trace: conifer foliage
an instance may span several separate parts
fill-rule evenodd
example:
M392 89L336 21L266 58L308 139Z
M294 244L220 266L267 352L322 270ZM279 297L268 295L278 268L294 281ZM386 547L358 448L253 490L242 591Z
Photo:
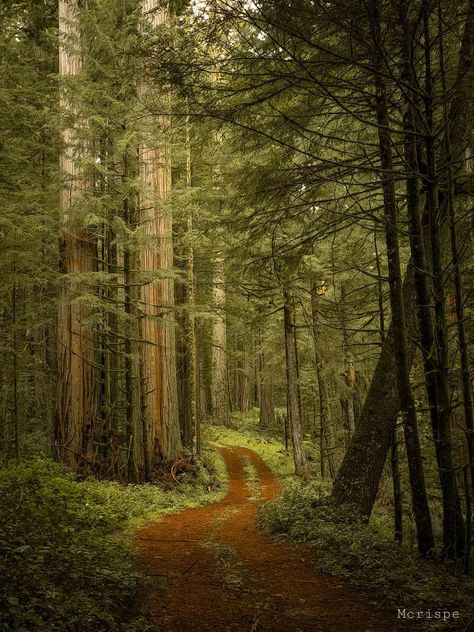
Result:
M473 345L473 153L474 0L339 0L166 2L159 0L9 0L0 6L0 276L0 451L4 464L49 455L78 474L141 484L168 473L173 478L180 464L197 466L206 423L232 426L255 413L262 433L279 435L292 455L297 477L321 477L332 484L331 502L367 519L378 502L394 508L394 539L403 546L405 524L413 522L419 555L442 559L470 572L474 481Z

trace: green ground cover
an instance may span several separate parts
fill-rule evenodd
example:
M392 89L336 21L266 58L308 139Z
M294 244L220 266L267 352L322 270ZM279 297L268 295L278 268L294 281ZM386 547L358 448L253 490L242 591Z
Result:
M136 569L134 548L131 537L132 529L145 521L159 518L162 514L217 501L225 494L226 475L224 462L217 450L205 448L200 468L185 474L180 484L173 489L168 489L159 484L127 485L90 478L79 482L58 465L48 460L39 460L30 464L11 466L0 471L0 592L2 599L0 606L0 631L71 632L103 631L146 632L148 624L133 609L134 598L141 578Z
M412 525L407 521L405 543L401 547L394 542L391 509L379 503L369 523L354 519L352 507L333 508L329 502L330 482L321 480L316 471L315 463L317 456L315 446L308 440L306 444L310 459L311 479L305 483L294 476L291 453L285 450L281 438L275 431L262 433L258 427L258 418L256 410L233 417L233 427L208 426L205 434L210 442L225 445L243 445L257 452L283 484L283 494L259 508L258 526L272 536L306 544L318 550L318 571L342 578L365 593L367 600L395 611L399 605L411 610L459 612L459 619L446 621L423 618L422 629L440 628L447 630L464 631L469 622L474 619L474 579L463 576L460 569L452 565L418 559L414 550L416 543Z

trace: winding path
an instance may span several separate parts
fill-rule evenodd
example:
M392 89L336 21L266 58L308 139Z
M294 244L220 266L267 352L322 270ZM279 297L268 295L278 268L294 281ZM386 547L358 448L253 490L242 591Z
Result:
M147 525L136 533L142 571L151 578L142 594L151 612L157 632L394 632L400 629L394 616L378 612L363 602L363 597L335 578L317 574L313 551L304 546L293 546L272 540L256 530L254 524L258 500L265 501L278 495L280 488L278 481L256 453L246 448L228 447L221 449L226 462L230 478L228 494L222 502L168 516L160 522ZM254 473L255 483L248 484L249 467Z

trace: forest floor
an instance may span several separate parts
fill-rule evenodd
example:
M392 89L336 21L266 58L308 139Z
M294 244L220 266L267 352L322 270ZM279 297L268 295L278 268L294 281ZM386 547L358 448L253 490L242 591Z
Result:
M222 447L222 451L229 473L229 490L224 500L218 503L167 516L162 521L149 524L137 531L135 536L140 552L140 567L147 579L143 586L142 599L150 611L152 623L159 632L179 631L184 632L387 632L416 629L400 624L395 612L381 612L365 603L364 596L334 577L318 574L316 570L316 553L307 547L290 545L270 539L256 529L255 518L259 503L270 500L280 493L280 485L268 467L254 451L239 447Z

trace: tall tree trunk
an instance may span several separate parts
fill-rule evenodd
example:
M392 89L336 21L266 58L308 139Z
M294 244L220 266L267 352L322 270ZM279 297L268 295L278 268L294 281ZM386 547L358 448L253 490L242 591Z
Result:
M378 0L372 0L369 5L369 18L373 44L374 79L376 96L376 107L382 176L382 184L384 203L385 227L392 322L394 331L397 385L407 454L413 511L416 525L419 552L424 556L433 553L434 545L430 512L427 498L418 432L415 404L410 384L406 329L403 303L402 280L399 249L397 207L393 172L392 143L389 128L389 120L387 94L384 76L384 61Z
M268 369L268 364L267 357L264 351L261 350L256 360L258 364L259 402L260 412L259 423L261 428L265 429L274 426L275 422L274 399L274 391L273 378Z
M410 233L411 256L413 260L417 311L420 336L420 345L422 353L430 414L441 486L443 495L444 533L444 548L448 555L454 555L453 545L461 539L451 530L457 526L462 528L462 516L459 522L456 495L452 496L455 484L452 457L440 439L440 429L449 427L449 412L446 408L448 387L445 372L439 371L435 343L428 266L425 251L425 240L420 210L418 150L417 143L417 122L418 84L415 76L412 45L414 38L413 26L409 18L409 4L402 1L399 5L399 13L402 36L402 76L405 86L405 103L406 111L404 124L405 128L404 153L407 172L407 205ZM432 213L428 213L430 221L431 232L436 229L431 225ZM451 470L451 475L445 475L447 470ZM427 251L432 251L428 245ZM432 197L428 192L428 198Z
M348 340L345 315L346 313L346 287L345 283L341 283L341 294L340 301L336 301L336 308L339 314L339 318L343 337L342 345L344 358L343 359L344 368L343 379L347 389L348 395L344 394L340 399L343 416L343 426L345 433L346 445L348 445L355 425L354 410L354 399L355 373L353 363L353 357L350 349Z
M335 503L356 505L361 514L370 515L375 501L380 480L387 455L393 430L399 410L399 401L395 381L394 341L393 326L390 325L364 404L358 426L340 467L333 488L332 497ZM465 139L469 137L470 132L468 124L469 98L469 79L473 73L474 43L474 0L469 1L459 57L458 76L456 82L456 91L450 104L449 117L453 132L452 137L452 151L457 157L460 148L465 146ZM416 350L415 340L417 332L415 308L415 291L411 261L407 268L403 285L403 304L407 328L407 364L411 366Z
M181 436L184 446L191 449L191 419L190 415L191 405L191 394L189 390L189 375L190 371L188 350L187 348L188 326L188 313L189 301L187 283L180 281L175 284L175 298L177 330L176 341L177 380L178 396L178 411ZM179 257L175 257L175 266L179 269L181 273L187 276L187 253L185 252L186 246L183 246L183 251ZM181 238L183 238L184 231L182 231Z
M197 409L198 401L197 349L195 316L196 302L193 233L193 213L191 209L187 222L188 246L186 261L187 283L187 309L185 315L185 351L187 359L188 394L187 399L188 412L185 436L188 447L190 447L193 460L195 459L200 450L200 436L199 419ZM189 116L186 120L186 184L188 189L192 187L191 153Z
M105 310L102 314L101 322L99 326L98 344L100 357L100 399L99 410L100 414L99 443L99 470L102 476L114 479L119 477L120 462L119 445L119 365L122 343L119 333L119 320L116 312L112 310ZM118 306L119 302L118 257L118 249L111 226L113 219L112 213L101 225L101 234L97 241L97 250L98 270L103 273L107 280L99 289L101 301L111 306ZM99 189L101 197L108 193L108 177L104 172L110 168L110 148L107 138L100 138L99 162L104 171L94 174L93 189Z
M470 172L469 146L472 141L472 128L466 115L465 104L472 102L472 84L474 69L474 0L468 0L466 20L456 80L457 90L448 112L448 91L446 75L443 33L444 28L441 3L438 4L438 32L440 73L442 89L444 139L444 154L446 165L447 194L446 199L448 214L455 297L454 304L460 356L465 431L470 474L463 467L463 481L466 509L466 525L464 563L464 571L470 573L473 523L472 518L472 494L474 490L474 415L470 376L470 361L465 319L463 283L461 265L461 254L458 245L454 183L455 174L465 162Z
M310 290L311 300L311 319L313 339L313 348L315 361L316 377L318 390L320 414L321 470L323 477L325 472L324 463L324 455L327 455L330 476L333 480L336 474L335 449L335 443L334 430L330 413L329 398L329 388L322 355L320 351L321 339L321 329L318 304L318 287L316 282L312 282Z
M215 422L225 424L229 424L229 392L227 362L227 331L225 307L226 299L225 280L223 268L224 264L222 257L218 257L215 261L213 284L213 306L215 313L212 328L212 352L211 375L211 397L212 417Z
M428 2L424 7L423 16L425 60L425 117L426 125L425 144L427 164L426 203L430 224L431 266L434 294L434 322L432 346L426 351L430 357L435 359L435 365L428 363L430 370L428 381L433 381L434 396L430 402L430 408L443 503L443 552L450 558L463 557L465 540L464 525L454 468L451 425L451 411L449 391L449 362L448 331L446 315L446 302L442 231L444 230L439 202L438 179L435 150L434 101L431 60L430 10Z
M248 411L250 408L250 382L248 374L248 354L244 340L239 333L237 336L237 357L236 361L234 387L235 404L236 410L244 412Z
M171 461L177 457L181 447L178 414L174 312L174 282L172 278L173 257L172 217L168 202L171 185L171 169L169 141L165 138L156 139L157 122L162 130L169 131L169 116L161 115L158 121L154 117L145 121L146 126L145 137L139 149L139 175L141 187L140 212L145 243L140 256L140 270L145 279L142 291L142 370L144 429L146 435L147 463L147 478L151 478L151 469L157 460ZM144 0L142 4L142 16L151 28L156 28L165 23L167 19L166 12L156 0ZM156 276L158 272L163 278L146 281L146 275ZM142 89L142 97L146 98L147 88L145 79ZM165 102L170 102L165 93Z
M11 346L12 352L12 409L13 441L13 450L14 458L18 464L20 455L20 426L19 403L19 362L18 360L19 352L17 314L18 306L18 290L16 276L16 266L14 263L13 270L14 276L11 293L12 317L12 342Z
M288 285L285 281L283 285L284 329L286 364L287 402L287 415L293 450L293 454L296 474L300 476L306 476L307 472L306 465L306 459L303 441L303 431L300 413L300 408L298 394L298 376L295 341L295 332L293 311L293 303Z
M186 317L186 349L188 361L189 420L187 436L193 459L195 459L200 450L200 436L199 419L197 409L197 388L198 384L197 367L197 346L196 342L195 305L194 255L194 250L191 242L189 248L187 261L188 303L188 311ZM193 226L193 219L191 215L188 221L188 231L192 234Z
M401 545L403 541L403 513L400 465L397 427L395 422L393 428L390 449L390 461L393 492L394 508L394 538L397 543ZM383 291L383 283L382 279L380 255L377 240L376 226L374 232L374 246L377 275L377 291L379 314L379 332L381 347L385 344L386 337L385 324L385 313Z
M81 298L88 289L85 281L74 280L74 276L97 271L95 239L81 226L76 217L79 210L81 190L86 186L80 162L84 157L83 141L75 129L67 128L62 131L63 148L60 159L60 170L63 180L60 198L61 225L60 232L60 249L61 271L64 275L60 290L58 321L58 408L55 432L55 443L59 460L76 468L85 460L90 461L93 457L93 442L96 431L96 370L94 366L94 336L93 327L87 320L92 311ZM78 0L59 0L59 74L64 78L80 76L82 65L79 53ZM73 97L66 86L61 92L61 108L65 114L76 117L75 126L80 125Z
M147 469L145 463L148 452L145 448L145 437L143 431L140 374L140 298L139 275L139 253L133 238L125 242L123 257L124 291L124 309L126 314L124 347L125 355L125 390L126 408L125 413L126 421L127 455L126 459L128 476L129 480L136 483L145 481L147 477ZM139 223L139 213L136 196L126 196L123 201L123 217L127 226L134 231ZM131 158L127 153L124 160L123 186L126 191L128 187L128 180L134 176L130 167Z

